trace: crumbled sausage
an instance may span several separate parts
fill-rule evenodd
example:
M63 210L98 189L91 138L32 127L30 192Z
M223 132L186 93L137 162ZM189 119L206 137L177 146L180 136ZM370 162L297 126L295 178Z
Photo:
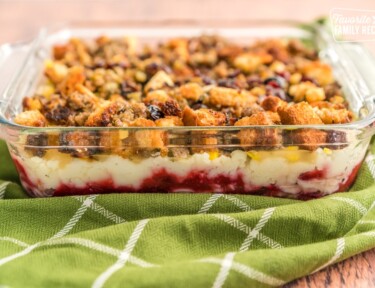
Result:
M64 132L60 133L59 138L59 143L61 147L58 149L60 152L69 154L74 157L83 158L91 157L93 155L98 152L98 148L96 148L98 140L98 136L93 132L88 132L75 131L71 132Z
M26 141L25 150L30 152L33 156L42 157L44 156L47 150L46 150L45 146L48 146L48 135L44 133L40 133L42 134L28 135Z
M173 99L170 99L165 102L160 104L160 108L163 114L167 116L176 116L180 117L182 116L182 112L177 101Z
M47 112L46 113L45 115L48 120L49 121L57 125L66 125L70 123L72 119L68 119L73 116L72 110L67 107L63 106L57 106L56 108L51 110Z

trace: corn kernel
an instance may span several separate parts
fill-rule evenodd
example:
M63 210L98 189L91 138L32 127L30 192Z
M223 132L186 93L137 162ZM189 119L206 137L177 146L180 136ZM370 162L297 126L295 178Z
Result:
M127 131L120 130L119 133L119 137L121 140L125 139L129 136L129 132Z
M305 96L306 89L305 85L299 84L295 85L291 85L289 89L289 93L292 97L293 96L295 102L299 102L304 100L304 96Z
M337 104L343 104L344 102L344 98L340 96L336 95L332 97L328 100L332 103Z
M279 61L274 61L270 67L271 70L275 72L280 73L284 71L285 69L285 64Z
M147 75L142 71L138 70L137 72L136 70L135 77L136 81L139 82L143 83L144 82L147 80Z
M260 87L253 87L255 88L251 89L250 93L251 91L251 95L252 94L256 96L265 95L266 93L265 89Z
M256 70L262 63L262 59L258 55L250 54L241 54L234 59L234 66L244 72L251 72Z
M332 154L332 150L328 148L324 147L326 148L323 148L323 152L328 155L331 155Z
M323 88L312 88L308 89L305 96L306 100L310 103L319 101L323 101L325 98L325 94Z
M289 146L285 148L286 150L293 151L299 150L299 147L297 146Z
M287 158L288 162L296 162L300 160L300 154L298 153L288 153L288 155L286 155L286 160Z
M260 155L256 152L252 151L248 151L250 152L247 152L247 155L252 159L258 161L262 160L261 159Z
M142 93L140 92L131 92L133 93L129 93L128 92L127 97L129 100L133 100L137 102L140 102L141 100Z
M209 154L209 158L210 160L214 160L219 157L219 152L217 151L211 151L207 154Z
M44 63L45 68L52 68L53 66L53 61L49 59L47 59Z
M301 81L302 77L301 73L295 73L291 75L289 80L290 84L297 84Z
M53 93L54 95L55 90L53 86L51 85L44 85L40 86L37 90L36 94L41 95L47 98L48 99Z

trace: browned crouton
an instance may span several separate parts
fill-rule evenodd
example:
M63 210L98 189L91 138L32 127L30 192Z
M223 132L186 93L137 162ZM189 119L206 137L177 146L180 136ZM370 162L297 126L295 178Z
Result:
M169 127L180 126L184 126L184 123L183 123L181 118L174 116L167 116L164 118L162 118L155 121L156 126L163 127Z
M153 104L164 103L172 98L167 94L167 92L163 90L155 90L147 93L146 97L143 100L143 101L146 105Z
M303 73L308 77L315 79L319 84L319 85L323 86L334 83L334 79L331 67L327 64L318 60L316 61L306 62L306 63L302 69Z
M278 97L274 96L268 96L262 101L261 106L264 110L268 111L277 112L278 108L287 104L288 103L282 100Z
M188 107L185 107L182 114L183 122L185 126L220 126L225 125L226 118L224 113L219 112L209 109L203 109L193 110Z
M56 84L59 83L67 76L68 72L69 71L67 66L58 62L55 62L49 61L46 63L45 72L46 76L54 83Z
M153 90L157 90L162 88L166 86L169 87L167 86L171 87L174 86L174 83L170 77L167 73L161 70L160 70L149 80L144 89L145 93L146 92Z
M268 63L272 61L272 57L270 54L262 52L258 53L252 53L248 52L250 53L244 53L237 56L234 60L234 66L239 69L246 73L253 72L257 70L262 64Z
M218 106L218 107L225 106L234 106L236 103L236 98L240 96L239 95L238 91L234 89L222 87L215 87L210 90L209 94L209 98L208 100L211 105Z
M325 124L333 124L348 123L352 121L354 117L353 113L351 111L347 110L344 104L340 103L333 103L324 101L320 101L318 102L312 103L311 106L315 108L314 109L315 113L319 116L324 123Z
M248 91L244 91L239 92L235 89L223 87L215 87L210 90L209 95L207 102L208 104L219 108L222 107L234 107L245 106L250 105L256 102L257 98Z
M302 149L304 149L312 151L316 150L320 146L325 144L326 142L327 133L324 131L319 130L315 129L297 129L299 130L294 130L285 132L284 135L284 144L288 145L297 146Z
M54 45L53 48L53 53L54 59L59 60L63 59L65 55L69 48L68 49L68 45Z
M134 137L136 141L137 145L137 147L148 148L160 148L164 147L162 131L143 130L139 130L134 133ZM157 125L151 120L150 120L142 118L138 118L129 124L130 127L154 127Z
M311 106L305 102L299 102L301 103L289 105L279 108L278 112L280 116L282 124L286 124L298 125L305 124L323 124L322 120L319 117ZM285 132L284 137L284 143L289 145L294 145L298 146L302 149L313 150L317 149L320 145L325 143L326 136L326 132L314 129L299 129L297 130Z
M105 101L99 105L95 110L88 118L85 124L87 126L91 126L95 127L102 126L107 126L126 127L130 125L130 122L134 121L137 117L142 119L147 117L147 110L146 106L142 103L134 103L130 104L126 102L113 102Z
M195 83L188 83L184 85L182 85L179 89L179 91L182 97L189 100L195 101L199 100L200 96L204 93L202 88L199 84Z
M111 131L104 131L100 132L100 137L98 143L99 148L100 146L100 152L103 153L113 154L114 153L120 155L122 155L122 153L124 149L123 140L127 138L129 136L129 132L125 130L115 130Z
M96 96L89 90L85 87L80 84L76 86L77 90L67 96L67 104L70 108L74 110L85 111L92 111L96 106L99 102L99 98Z
M183 112L182 120L185 126L220 126L225 125L226 121L226 117L224 113L214 111L210 109L203 109L193 110L186 106ZM217 133L214 131L193 131L191 136L192 138L192 153L212 152L218 149L210 147L204 147L207 146L217 145L217 139L214 134Z
M234 125L237 126L241 126L260 125L271 125L275 124L272 119L278 119L278 118L275 114L277 113L269 112L262 112L262 111L254 114L249 117L245 117L237 121Z
M181 118L174 116L167 116L164 118L162 118L155 121L156 126L161 127L167 127L184 126L184 125ZM166 147L169 143L169 141L168 132L160 131L160 134L162 138L165 145Z
M20 125L25 126L39 127L43 127L47 126L47 121L43 114L41 114L41 112L37 110L31 110L29 111L25 111L20 113L15 117L14 122Z
M314 111L312 107L308 103L304 102L300 102L300 103L283 106L279 107L278 111L282 124L291 125L314 124L323 124L322 120L319 117Z
M40 110L42 109L42 105L39 99L35 98L25 97L23 100L22 105L24 109L24 111L31 110Z
M68 72L66 77L59 83L57 87L60 92L64 95L68 95L75 91L78 84L84 84L84 82L86 78L84 72L84 68L81 66L72 66L74 67L70 68Z
M122 109L124 106L124 104L120 102L115 102L105 101L100 104L93 112L88 118L85 124L85 126L94 127L105 126L109 126L112 122L113 115L117 113L117 111Z
M316 114L320 117L324 124L340 124L352 122L353 116L352 112L347 110L348 109L337 109L321 108L323 109L319 109L315 110Z
M256 150L260 149L265 150L275 148L281 144L281 137L276 129L266 129L268 128L257 129L243 129L238 133L238 137L240 140L241 145L243 145L246 150ZM245 117L236 122L233 126L240 126L263 125L272 125L276 123L271 119L277 120L277 116L275 116L273 112L259 112L248 117Z

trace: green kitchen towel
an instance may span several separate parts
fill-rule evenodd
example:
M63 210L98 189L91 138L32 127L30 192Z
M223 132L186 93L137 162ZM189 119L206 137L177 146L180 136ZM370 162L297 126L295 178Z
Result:
M0 142L0 203L0 287L254 287L280 286L292 280L312 273L355 254L375 247L375 188L374 184L375 168L375 143L362 166L358 178L350 193L339 193L318 200L302 201L255 196L210 194L117 194L38 199L28 199L17 181L16 173L4 143Z

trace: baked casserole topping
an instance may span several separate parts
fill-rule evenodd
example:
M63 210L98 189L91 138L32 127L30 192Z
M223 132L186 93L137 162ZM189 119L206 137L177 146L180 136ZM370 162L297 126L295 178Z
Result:
M163 127L186 126L221 126L331 124L347 123L353 121L353 114L349 109L340 86L335 80L330 66L319 60L317 51L295 39L271 39L259 41L251 45L240 45L217 36L206 36L170 39L154 47L145 45L138 49L136 40L132 38L112 39L103 35L92 42L74 38L67 43L53 46L53 58L45 63L45 77L33 96L24 98L23 111L13 119L18 125L39 127L63 126L110 127ZM254 149L267 146L280 147L285 141L298 143L301 149L315 150L320 143L346 142L338 131L325 131L306 129L293 133L281 135L276 129L245 129L237 134L241 145L249 145ZM115 140L111 139L111 147L115 146L112 141L148 142L138 146L162 148L166 143L164 136L150 130L131 137L119 134ZM72 143L79 146L89 145L80 133L71 132L59 136L60 145ZM215 137L207 137L194 144L217 144ZM37 146L43 146L41 141L47 141L39 136L28 139ZM105 136L96 141L109 141ZM107 143L95 143L105 147Z

